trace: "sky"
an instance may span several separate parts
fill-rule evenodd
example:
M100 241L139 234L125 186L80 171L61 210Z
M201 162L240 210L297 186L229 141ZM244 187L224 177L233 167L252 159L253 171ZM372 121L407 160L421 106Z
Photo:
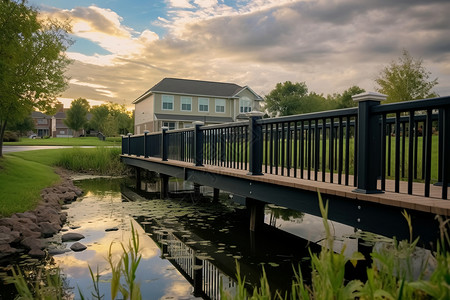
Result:
M71 38L76 42L66 52L73 61L68 70L69 87L61 96L67 99L85 98L90 100L109 101L127 105L165 77L227 82L249 87L262 96L267 95L280 81L305 82L310 92L326 95L342 92L354 85L375 92L376 85L374 80L383 68L400 57L405 49L416 59L421 59L424 67L431 72L431 79L438 78L439 84L433 89L441 96L450 96L450 0L315 0L163 0L159 1L115 0L81 0L75 1L53 0L30 0L29 4L38 8L43 15L64 20L70 19L72 26Z

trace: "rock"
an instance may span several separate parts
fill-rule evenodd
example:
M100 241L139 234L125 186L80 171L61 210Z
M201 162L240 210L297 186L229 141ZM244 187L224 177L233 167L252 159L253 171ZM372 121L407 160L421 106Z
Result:
M81 240L81 239L85 238L82 234L76 233L64 233L66 234L62 235L62 242L75 241Z
M77 197L75 193L73 192L66 192L68 193L64 193L63 197L64 203L69 203L75 200L76 200Z
M22 239L20 243L23 246L28 249L43 249L44 247L44 246L41 240L33 237L27 237L23 239Z
M77 242L73 244L72 245L70 248L71 250L76 252L83 251L88 248L86 246L78 242Z
M60 224L54 224L47 222L40 222L39 225L42 236L42 237L46 238L51 237L58 232L62 228L58 225Z
M30 257L38 258L42 258L46 256L45 252L42 250L38 248L34 248L32 249L28 252L28 255L32 256Z
M16 253L20 251L16 249L11 247L9 244L0 244L0 258L3 258Z
M48 253L51 255L58 255L63 254L71 251L68 249L59 249L53 248L55 249L48 249Z
M35 223L37 222L37 218L35 214L31 212L26 212L22 213L17 213L13 215L16 216L19 218L29 219L31 222Z
M112 227L114 228L108 228L104 230L107 232L113 231L117 231L120 229L116 227Z

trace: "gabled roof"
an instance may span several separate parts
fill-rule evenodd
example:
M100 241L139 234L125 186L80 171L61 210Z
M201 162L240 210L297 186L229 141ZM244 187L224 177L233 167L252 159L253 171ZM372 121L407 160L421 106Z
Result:
M149 95L153 93L166 93L175 94L192 95L201 96L220 97L231 98L236 97L236 94L245 88L233 83L227 83L206 81L171 78L165 78L158 83L146 92L133 101L134 104L139 102L146 98Z
M36 119L41 118L47 119L51 119L51 116L50 116L38 111L33 111L31 115L32 117L32 118Z

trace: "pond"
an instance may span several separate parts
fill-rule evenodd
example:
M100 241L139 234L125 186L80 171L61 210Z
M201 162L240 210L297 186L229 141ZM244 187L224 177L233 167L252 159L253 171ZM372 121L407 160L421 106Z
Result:
M246 207L235 203L229 193L221 192L218 201L212 201L213 190L207 187L200 187L201 197L196 194L192 183L175 180L170 181L170 199L160 199L159 181L143 182L139 190L134 189L132 182L126 179L89 178L75 181L86 193L76 201L64 207L68 214L68 221L60 233L47 240L51 255L45 261L38 261L23 257L19 260L27 275L43 266L47 268L54 266L59 266L69 298L80 299L80 290L89 300L94 289L89 269L100 276L99 289L105 300L110 298L111 269L107 259L109 251L115 259L123 253L121 244L127 246L131 237L132 225L139 236L141 259L136 276L145 299L219 299L220 287L231 294L236 292L236 261L249 286L258 285L264 267L271 289L285 291L289 289L293 276L293 268L301 264L308 275L310 251L318 252L325 237L321 218L275 206L265 205L265 226L261 232L253 233L249 231L249 212ZM345 243L345 251L351 253L364 247L356 238L347 238L355 232L354 228L330 221L337 239L334 246L336 251L340 251ZM75 252L70 250L71 242L61 243L61 235L68 232L81 233L85 238L79 241L87 247L85 251ZM0 293L0 299L14 299L13 287L4 284Z

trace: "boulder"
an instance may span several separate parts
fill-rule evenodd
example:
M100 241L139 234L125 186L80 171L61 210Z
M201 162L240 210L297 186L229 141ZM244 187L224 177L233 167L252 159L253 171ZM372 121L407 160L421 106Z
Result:
M47 222L40 222L39 225L42 237L46 238L51 237L55 234L61 230L61 226L58 224L51 223Z
M62 235L62 242L75 241L82 240L80 239L86 238L81 234L71 232L73 233L66 233Z
M29 257L30 256L36 258L44 258L46 255L44 251L38 248L34 248L32 249L28 252Z
M70 249L73 251L78 252L83 251L88 248L84 245L78 242L75 242L75 243L71 245Z
M27 249L44 249L44 245L40 239L31 237L27 237L27 238L22 239L20 243L23 246Z

